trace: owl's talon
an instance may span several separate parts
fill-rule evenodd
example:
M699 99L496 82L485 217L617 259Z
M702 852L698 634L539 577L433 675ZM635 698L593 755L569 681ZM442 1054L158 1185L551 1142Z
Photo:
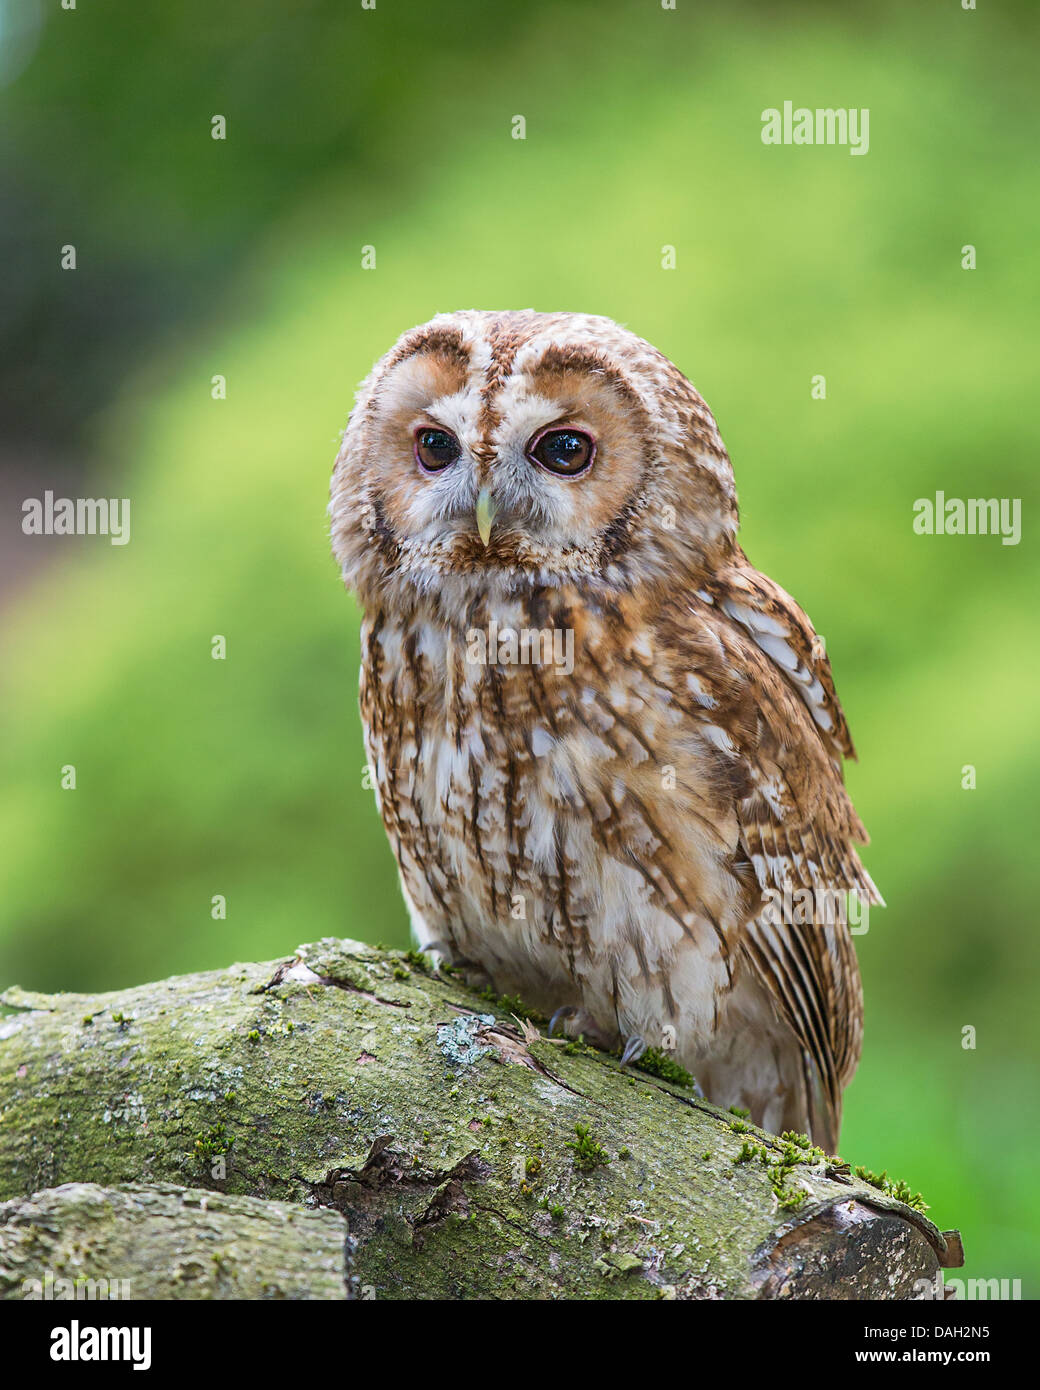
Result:
M640 1035L633 1035L626 1039L620 1062L622 1067L642 1057L647 1050L647 1043Z
M494 982L482 965L458 953L450 943L438 940L426 944L422 949L424 953L432 953L440 957L437 963L437 969L446 968L461 981L466 988L475 993L480 993L489 989L494 990Z
M547 1035L551 1039L558 1023L562 1021L576 1016L577 1010L572 1006L564 1006L555 1011L549 1021Z
M473 963L463 958L456 957L453 946L449 943L442 940L434 940L419 948L423 954L434 955L440 958L437 963L439 968L442 963L453 969L457 965L464 968Z

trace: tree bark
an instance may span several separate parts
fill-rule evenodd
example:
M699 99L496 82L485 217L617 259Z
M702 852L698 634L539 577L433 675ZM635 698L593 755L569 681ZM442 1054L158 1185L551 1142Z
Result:
M105 995L36 995L12 988L0 1000L0 1218L0 1296L25 1297L26 1279L128 1279L134 1297L450 1298L909 1298L943 1266L961 1264L960 1239L820 1154L775 1138L658 1076L619 1068L618 1061L576 1043L550 1042L505 1001L488 1003L415 958L344 940L303 946L291 962L240 965Z
M158 1299L343 1299L347 1297L347 1231L343 1216L329 1209L308 1210L292 1204L162 1184L103 1187L89 1183L70 1183L0 1205L0 1297L35 1300Z

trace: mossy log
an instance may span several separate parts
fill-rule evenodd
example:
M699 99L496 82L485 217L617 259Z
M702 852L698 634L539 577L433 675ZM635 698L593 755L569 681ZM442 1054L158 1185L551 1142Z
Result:
M229 1195L166 1184L132 1184L108 1189L91 1183L70 1183L0 1205L0 1297L59 1301L107 1299L345 1299L348 1295L347 1234L344 1216L330 1209L307 1210L296 1204Z
M514 1000L489 1002L429 968L424 959L348 941L324 940L285 962L240 965L104 995L38 995L12 988L0 1000L0 1228L0 1294L22 1297L25 1278L128 1279L134 1297L575 1298L907 1298L940 1267L961 1262L957 1233L942 1234L923 1215L848 1173L848 1166L719 1111L681 1084L627 1068L584 1045L548 1040ZM280 1257L271 1241L275 1230L286 1233Z

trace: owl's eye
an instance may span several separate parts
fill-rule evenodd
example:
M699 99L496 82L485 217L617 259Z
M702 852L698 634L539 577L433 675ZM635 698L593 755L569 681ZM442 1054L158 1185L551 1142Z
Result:
M455 436L444 430L433 428L423 428L416 433L414 450L416 458L423 468L431 472L443 470L456 461L461 456L461 447Z
M591 464L595 453L595 442L589 435L575 430L563 428L546 431L536 438L528 448L528 456L555 474L572 477L584 472Z

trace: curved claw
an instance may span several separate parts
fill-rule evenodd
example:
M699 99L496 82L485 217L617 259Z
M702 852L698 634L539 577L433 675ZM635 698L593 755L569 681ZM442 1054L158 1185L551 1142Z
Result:
M620 1063L622 1067L642 1057L647 1050L647 1044L641 1036L633 1035L626 1039Z
M549 1021L547 1036L551 1038L553 1035L557 1025L560 1021L576 1016L577 1010L572 1006L564 1006L555 1011Z

